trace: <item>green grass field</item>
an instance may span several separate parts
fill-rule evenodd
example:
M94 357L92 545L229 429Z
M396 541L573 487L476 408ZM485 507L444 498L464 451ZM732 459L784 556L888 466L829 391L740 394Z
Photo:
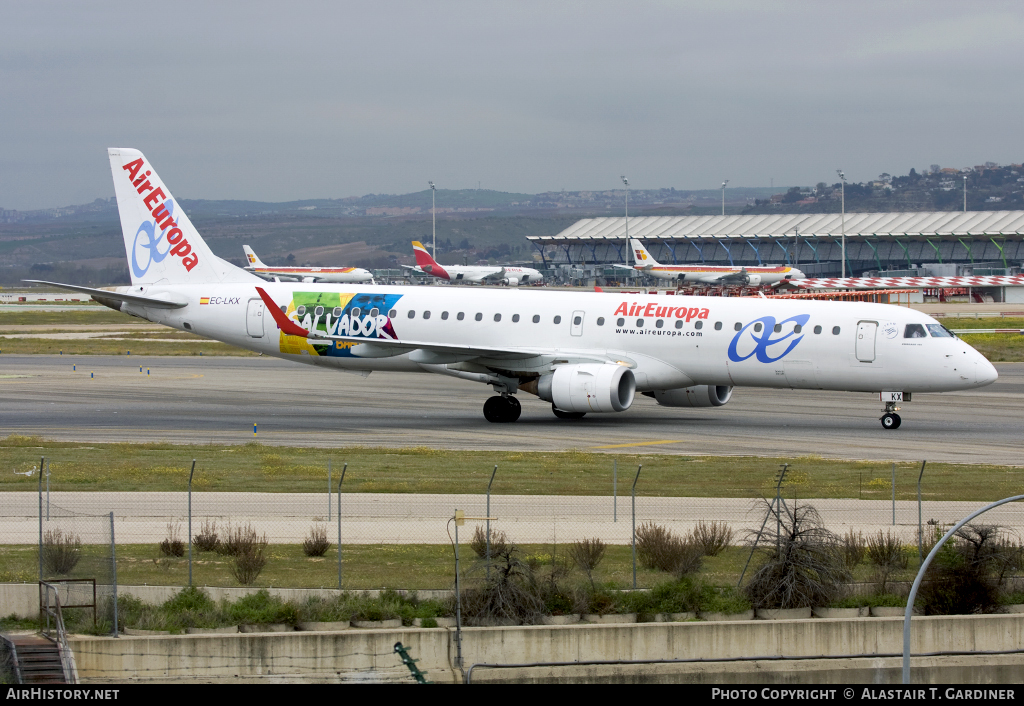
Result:
M342 582L345 589L450 589L454 581L454 554L452 545L380 544L342 546ZM254 585L264 587L293 588L336 588L338 584L337 547L334 543L324 557L305 557L301 545L271 544L268 548L268 563ZM118 582L125 585L188 585L188 559L164 557L156 545L118 544ZM751 551L744 546L731 546L716 557L705 557L699 577L714 585L736 585ZM0 582L35 582L38 569L36 546L0 546ZM196 585L239 586L231 571L233 558L193 549L193 580ZM609 545L594 578L600 583L619 588L632 587L632 554L630 545ZM521 545L520 559L543 566L556 562L568 562L568 545L531 545ZM666 573L637 565L637 586L653 586L670 578ZM478 572L475 555L466 543L460 543L460 558L470 577ZM914 549L907 569L894 575L892 580L911 580L916 572L918 560ZM873 569L866 563L855 568L855 581L871 581ZM107 549L86 545L82 552L99 555ZM756 556L751 567L758 564Z
M408 493L484 493L494 465L500 466L493 487L494 494L611 495L614 463L618 469L618 494L627 496L638 465L644 466L636 491L640 496L751 497L774 494L774 477L780 463L791 463L785 487L786 497L821 497L883 499L891 498L891 467L889 463L827 460L819 457L777 458L694 456L659 454L607 454L576 451L551 452L456 451L421 447L400 449L360 447L336 449L277 447L260 445L90 444L46 441L35 437L9 436L0 440L0 468L24 470L37 466L42 455L50 462L50 490L107 491L185 491L192 458L197 460L193 488L199 491L325 492L328 462L332 464L335 484L344 463L349 464L344 483L345 492ZM1018 493L1024 478L1024 466L934 464L928 464L922 495L927 500L989 500ZM897 499L915 499L920 463L897 463ZM36 491L38 479L7 472L0 475L0 491Z

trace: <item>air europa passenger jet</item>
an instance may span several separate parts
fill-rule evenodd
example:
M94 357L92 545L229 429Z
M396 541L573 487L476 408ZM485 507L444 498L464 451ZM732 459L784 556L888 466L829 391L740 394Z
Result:
M481 289L268 282L214 255L140 151L129 149L108 150L133 285L110 290L46 283L88 294L109 307L147 320L288 360L354 372L430 372L482 383L496 392L482 406L486 420L511 423L520 417L519 390L549 401L557 418L578 418L593 412L625 412L639 391L667 407L718 407L730 401L734 386L860 391L878 394L884 405L881 421L885 428L899 427L898 404L910 401L912 393L963 390L987 385L997 378L996 370L984 357L925 314L895 306L864 303L516 290L507 288Z

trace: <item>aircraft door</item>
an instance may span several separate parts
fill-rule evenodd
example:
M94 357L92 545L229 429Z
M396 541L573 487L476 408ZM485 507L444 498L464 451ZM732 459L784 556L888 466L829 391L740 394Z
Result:
M585 312L580 310L573 312L573 316L571 324L571 336L582 336L582 329Z
M858 323L856 343L856 356L859 362L873 362L875 358L875 341L878 323L873 321L862 321Z
M261 299L249 299L247 307L246 325L248 336L255 338L260 338L264 336L264 319L265 305Z

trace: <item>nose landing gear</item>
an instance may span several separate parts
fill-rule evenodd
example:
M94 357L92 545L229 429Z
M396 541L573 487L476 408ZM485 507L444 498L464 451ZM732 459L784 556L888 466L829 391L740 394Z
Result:
M488 398L483 407L484 418L488 421L494 423L509 423L517 421L521 414L521 406L518 400L514 396L508 395L498 395Z
M900 427L901 423L901 417L896 413L900 408L895 406L895 404L891 402L886 402L883 415L879 418L884 429L896 429Z

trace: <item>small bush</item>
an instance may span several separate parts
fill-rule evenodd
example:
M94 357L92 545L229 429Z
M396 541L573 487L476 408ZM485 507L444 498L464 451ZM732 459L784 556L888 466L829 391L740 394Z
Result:
M79 536L59 529L45 531L42 551L43 567L48 574L69 575L81 559L81 541Z
M728 523L715 521L709 522L701 520L696 525L693 532L694 539L701 547L704 555L712 557L717 556L731 543L734 533Z
M636 549L638 558L646 568L662 570L680 577L697 572L702 564L703 550L691 533L682 539L666 528L647 521L636 529Z
M252 551L258 542L258 535L250 523L242 527L232 527L229 525L225 538L219 545L216 550L219 554L230 556L236 556L242 553Z
M906 548L896 533L879 531L876 535L870 536L867 541L866 554L871 564L875 567L880 593L885 593L888 581L894 573L907 569L909 561L909 555Z
M568 552L570 558L587 576L594 590L594 584L593 573L603 559L607 548L606 544L598 538L578 540L570 545Z
M261 624L282 623L295 624L298 619L298 611L294 605L283 601L280 597L270 595L266 589L262 589L256 592L243 597L228 607L226 612L229 618L236 624Z
M866 552L866 546L862 531L855 532L851 527L841 539L841 550L844 562L848 570L852 570L861 563L863 562Z
M268 542L265 534L261 537L257 536L251 526L247 526L244 531L231 532L231 540L237 547L237 552L234 556L234 563L232 567L232 573L241 585L251 585L259 576L266 564L266 549Z
M492 561L490 578L477 580L475 585L462 591L463 610L466 616L510 621L515 624L533 624L544 609L541 587L529 565L520 560L518 547L511 542L506 545L501 553L496 554L492 542Z
M200 551L208 552L215 551L219 548L220 542L217 530L217 525L216 520L210 519L206 519L203 523L198 534L193 537L193 545Z
M510 541L504 531L492 530L490 536L490 554L492 559L505 553ZM477 525L474 531L470 546L478 558L486 558L487 554L487 536L484 527Z
M178 523L167 523L167 537L159 543L159 547L162 554L169 557L181 557L185 554L184 544L180 538L179 533L180 529Z
M839 597L844 585L850 578L841 549L840 539L822 526L821 518L811 505L795 505L792 511L784 506L780 508L767 500L760 500L769 515L759 539L756 531L748 532L748 543L758 542L757 549L764 559L743 590L755 608L785 609L828 605Z
M989 612L995 609L999 601L999 589L1008 566L1018 563L1015 544L1000 538L1000 527L992 525L967 524L963 527L942 547L928 571L919 593L918 598L926 614L965 614Z
M327 538L327 531L325 526L320 523L311 528L309 534L303 542L303 551L306 557L323 557L332 545Z

